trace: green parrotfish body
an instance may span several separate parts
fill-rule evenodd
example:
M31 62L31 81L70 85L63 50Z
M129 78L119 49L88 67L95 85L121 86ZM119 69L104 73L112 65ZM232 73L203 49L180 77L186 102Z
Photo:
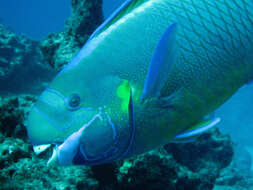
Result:
M56 144L50 163L56 162L62 165L76 164L89 165L99 164L130 157L142 153L169 142L183 142L191 140L219 122L219 118L212 116L212 112L226 101L242 86L252 80L253 74L253 0L128 0L109 18L95 31L76 57L59 73L50 85L41 95L30 114L27 128L30 139L34 146L49 144Z

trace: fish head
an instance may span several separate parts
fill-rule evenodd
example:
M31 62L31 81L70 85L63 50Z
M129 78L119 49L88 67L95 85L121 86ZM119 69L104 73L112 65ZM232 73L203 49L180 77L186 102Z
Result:
M82 148L83 154L85 154L86 158L92 160L100 157L106 153L108 153L118 139L120 127L128 126L128 107L129 97L125 91L129 90L127 83L123 80L113 76L102 76L92 80L84 79L79 69L73 69L73 70L59 74L44 92L43 92L34 105L29 115L27 125L28 136L33 145L50 144L60 145L70 136L74 133L83 128L82 136L80 140L80 144Z

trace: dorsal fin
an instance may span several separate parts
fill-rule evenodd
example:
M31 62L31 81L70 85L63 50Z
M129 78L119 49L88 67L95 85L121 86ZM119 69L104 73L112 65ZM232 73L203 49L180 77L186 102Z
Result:
M88 40L89 41L96 36L107 29L110 26L114 23L116 22L124 16L133 10L149 0L126 0L120 7L113 12L111 16L110 16L95 30Z

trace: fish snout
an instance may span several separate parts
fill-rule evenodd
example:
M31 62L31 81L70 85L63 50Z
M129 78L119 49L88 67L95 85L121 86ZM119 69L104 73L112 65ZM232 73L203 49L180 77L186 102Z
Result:
M71 127L73 123L73 115L65 108L64 103L64 99L56 94L46 90L42 94L38 100L32 108L29 114L27 121L27 129L28 135L32 143L35 145L50 143L56 142L58 141L62 141L60 134Z

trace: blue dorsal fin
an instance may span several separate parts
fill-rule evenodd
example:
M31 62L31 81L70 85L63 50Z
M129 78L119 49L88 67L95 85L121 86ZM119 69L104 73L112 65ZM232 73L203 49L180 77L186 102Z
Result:
M160 92L168 77L168 73L169 73L171 69L173 64L175 63L176 51L176 31L177 25L178 24L174 23L164 32L155 50L150 64L149 67L144 86L143 92L142 94L141 101L147 98L158 97L160 96Z
M204 121L188 129L184 132L176 136L175 136L174 140L178 140L182 139L182 140L184 139L185 140L189 138L191 139L195 136L197 136L205 132L209 129L213 127L218 123L219 123L221 119L219 118L215 118L213 119L209 119L211 120Z
M87 42L99 34L104 31L111 25L116 22L125 15L132 11L133 10L149 0L127 0L117 9L97 28L89 38Z

